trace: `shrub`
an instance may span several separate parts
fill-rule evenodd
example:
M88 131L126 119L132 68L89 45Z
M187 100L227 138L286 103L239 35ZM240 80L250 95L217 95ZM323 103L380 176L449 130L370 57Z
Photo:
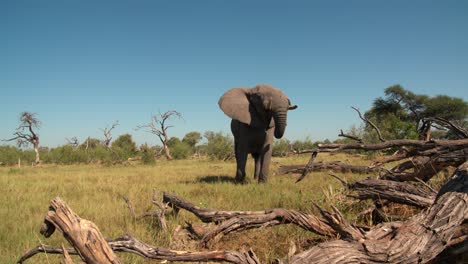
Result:
M43 157L44 162L50 163L63 164L86 163L88 162L88 158L85 151L74 147L70 145L64 145L52 149L45 155Z
M133 140L131 135L129 134L125 134L120 136L112 143L111 149L113 152L114 160L122 161L135 156L137 152L137 149L136 144Z
M282 139L276 140L273 142L273 146L272 155L275 156L286 156L290 150L290 141L284 138Z
M206 131L204 135L208 141L205 148L206 153L211 159L215 159L222 160L230 156L233 151L233 140L231 136L225 135L221 132Z
M153 164L155 163L156 149L155 147L151 147L146 144L140 146L140 153L143 164Z
M300 151L309 149L313 149L317 147L318 146L314 143L312 141L309 137L306 137L306 139L302 141L298 140L295 140L292 144L292 148L296 151Z
M11 146L0 146L0 164L5 165L12 165L17 164L19 158L20 159L21 157L21 151L15 147Z
M180 141L170 147L171 154L173 158L177 160L180 159L186 159L193 153L192 148L191 146L184 142Z

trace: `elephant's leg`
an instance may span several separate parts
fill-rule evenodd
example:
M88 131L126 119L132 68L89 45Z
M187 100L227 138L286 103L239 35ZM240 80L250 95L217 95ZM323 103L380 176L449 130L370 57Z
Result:
M255 163L254 179L256 180L260 179L259 178L261 167L261 159L259 154L257 153L253 154L252 155L254 159Z
M272 154L272 149L270 146L270 144L269 144L265 146L263 151L261 155L260 154L260 159L261 167L259 175L258 182L261 183L267 182L269 174L269 168L271 160Z
M237 143L235 143L235 150L237 167L236 174L236 179L235 177L236 182L240 183L244 183L245 181L245 174L246 176L245 170L248 152L247 154L247 148L241 144Z

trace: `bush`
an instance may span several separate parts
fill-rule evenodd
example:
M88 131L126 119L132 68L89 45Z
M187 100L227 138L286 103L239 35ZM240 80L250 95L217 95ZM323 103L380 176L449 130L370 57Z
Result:
M43 155L43 161L49 163L63 164L86 163L88 162L88 158L85 151L74 147L70 145L64 145L51 149L47 154Z
M155 147L151 147L146 144L140 146L140 151L141 159L143 164L153 164L155 163L156 149Z
M317 144L313 143L311 139L308 136L304 141L296 140L292 143L292 148L296 151L301 151L309 149L313 149L317 147Z
M194 131L186 134L182 140L182 142L187 143L190 147L194 148L197 143L201 140L202 140L202 137L200 133L195 131Z
M275 156L286 156L290 150L290 141L284 138L283 139L275 140L274 139L273 146L272 155Z
M230 156L233 151L233 140L231 136L225 135L221 132L217 132L207 131L204 135L208 141L204 149L206 153L211 159L215 159L222 160Z
M127 160L127 159L135 156L137 152L137 149L136 144L133 140L131 135L129 134L125 134L120 136L112 143L111 150L112 150L114 155L114 159L121 161Z
M17 164L19 158L20 159L21 157L21 151L16 148L17 147L9 146L0 146L0 164L5 165L12 165Z
M35 160L35 152L32 150L23 150L16 148L18 147L10 146L0 146L0 165L15 165L17 164L19 159L21 160L21 164L25 165L29 165L33 163Z
M182 159L186 159L192 155L193 153L192 147L186 143L181 141L179 141L170 147L171 156L175 159L177 160Z

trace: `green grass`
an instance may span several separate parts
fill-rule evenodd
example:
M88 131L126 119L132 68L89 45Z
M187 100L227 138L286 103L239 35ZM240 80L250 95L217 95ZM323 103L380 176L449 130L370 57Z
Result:
M295 184L298 175L273 175L279 165L304 164L310 159L308 155L285 158L273 158L270 180L267 184L255 184L253 180L253 164L250 158L247 170L249 184L237 185L233 183L235 165L234 161L225 162L204 160L159 161L153 166L133 165L122 166L78 165L63 166L45 165L36 168L28 167L19 168L0 167L0 220L0 263L14 263L25 251L42 243L55 246L69 245L59 232L46 239L38 233L51 199L59 196L81 217L92 221L98 226L105 237L114 238L129 233L145 242L156 246L169 247L172 237L172 232L177 225L183 225L186 221L200 223L191 213L183 211L176 217L168 217L169 232L160 232L150 219L133 222L121 195L129 196L138 214L155 209L151 202L153 189L174 193L200 206L228 210L261 210L277 207L296 209L304 211L314 211L312 201L320 205L337 204L340 209L349 210L349 199L343 199L342 188L338 182L325 173L311 173L302 182ZM286 256L291 241L300 246L317 237L293 225L284 225L276 227L249 231L228 235L212 248L237 250L252 248L263 261ZM368 162L359 158L340 155L330 156L321 153L316 160L339 160L355 164L364 164ZM32 258L28 263L58 263L62 256L40 254ZM149 261L134 255L118 253L124 263L149 263ZM346 179L354 179L361 176L346 174ZM352 216L353 212L347 210L346 215ZM193 250L205 250L198 248L189 248Z

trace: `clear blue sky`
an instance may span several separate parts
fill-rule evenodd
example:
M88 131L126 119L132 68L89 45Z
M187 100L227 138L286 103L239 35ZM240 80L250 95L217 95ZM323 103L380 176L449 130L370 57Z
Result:
M444 94L468 99L468 1L256 1L248 0L176 1L80 1L76 0L48 1L2 0L0 6L0 138L9 138L18 124L19 112L34 111L43 123L40 133L42 145L53 146L64 144L66 139L75 136L82 141L88 136L102 138L101 128L120 120L114 136L130 132L138 143L159 143L151 134L132 130L138 125L148 122L152 113L174 109L182 113L184 120L173 122L172 135L180 137L190 131L229 131L229 118L218 108L217 101L226 90L238 86L251 87L260 83L267 83L281 88L299 108L290 112L285 138L302 139L308 136L313 140L336 138L340 128L345 129L360 122L351 105L367 110L375 98L383 95L383 89L394 84L400 84L412 91L431 95Z

